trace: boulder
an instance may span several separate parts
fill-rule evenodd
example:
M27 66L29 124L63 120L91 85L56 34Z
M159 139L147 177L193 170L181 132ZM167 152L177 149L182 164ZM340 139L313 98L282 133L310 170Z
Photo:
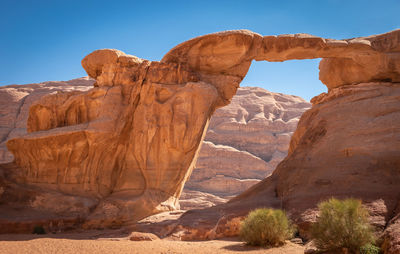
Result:
M159 237L154 234L150 233L138 232L133 232L128 236L129 240L134 241L153 241L159 239Z

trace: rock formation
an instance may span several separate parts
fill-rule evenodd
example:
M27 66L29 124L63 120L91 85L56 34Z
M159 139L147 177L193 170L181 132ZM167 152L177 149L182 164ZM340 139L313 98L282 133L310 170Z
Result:
M399 239L398 226L400 187L400 149L400 105L399 101L400 83L378 83L370 82L336 88L313 99L313 107L304 113L292 138L288 156L278 166L272 175L232 200L229 203L208 209L191 211L182 216L180 223L185 227L196 224L195 231L187 230L186 238L203 238L231 233L226 226L231 219L243 217L249 210L261 207L285 208L298 226L303 237L307 237L308 227L317 214L316 205L320 201L334 196L340 198L352 197L362 199L371 214L371 221L380 230L387 228L386 239ZM198 223L197 219L204 220L203 216L208 218L207 223ZM215 229L218 220L220 225ZM226 220L221 224L221 218Z
M304 238L308 237L309 225L316 219L318 202L334 196L340 198L352 197L362 199L371 214L371 221L383 235L385 253L398 253L400 247L398 222L400 198L400 92L399 74L400 53L400 30L382 35L347 40L346 45L356 51L366 50L357 57L348 52L348 58L337 52L338 57L322 59L320 66L320 77L330 90L312 99L313 107L304 113L291 140L288 156L280 163L272 175L227 203L207 209L190 211L181 216L176 230L181 232L182 239L206 239L237 234L237 222L251 210L260 207L282 208L288 211L292 218L299 227L300 233ZM343 68L347 63L353 63L356 67ZM330 53L317 53L326 58ZM366 49L376 50L369 54ZM361 43L355 48L354 42Z
M228 197L242 192L266 177L287 154L290 138L296 127L299 117L311 105L298 97L269 92L261 88L253 87L244 87L238 89L230 104L217 110L212 117L206 136L201 148L196 166L180 197L180 203L181 209L203 208L226 202ZM4 86L0 88L1 105L0 128L2 132L2 143L0 143L0 163L8 163L13 161L13 154L7 150L5 143L8 139L15 138L27 134L26 123L28 119L30 105L45 95L73 91L86 91L93 87L94 80L89 78L81 78L68 81L58 82L47 82L36 84Z
M86 91L92 88L94 81L88 78L81 78L72 80L66 82L56 81L45 82L37 84L17 85L12 85L0 87L0 163L7 163L12 162L14 158L11 152L8 151L6 147L6 141L12 138L21 136L27 134L26 126L29 114L29 109L32 103L33 103L42 97L42 96L59 92Z
M248 31L229 31L198 37L176 46L159 62L151 62L113 50L98 50L87 56L82 63L90 77L96 79L95 87L87 92L58 94L44 97L31 107L28 122L28 134L8 141L7 146L14 154L16 164L23 169L8 175L22 186L31 186L48 189L69 197L80 197L81 208L95 199L99 203L88 210L90 214L84 218L86 225L117 225L129 220L134 220L164 209L174 208L184 183L190 174L209 119L214 110L229 103L253 60L280 61L296 59L323 58L320 65L320 78L328 88L328 92L313 99L313 107L304 114L292 139L288 156L279 165L272 175L226 204L203 210L192 210L181 216L177 229L186 231L185 238L210 238L237 233L238 220L251 209L262 206L281 207L287 209L300 227L302 236L307 236L307 226L314 219L317 201L331 196L344 197L350 196L362 199L371 211L374 223L386 229L386 240L397 236L396 230L388 230L398 222L392 219L397 211L400 193L400 128L399 84L400 80L400 29L385 34L345 40L333 40L303 34L276 36L264 36ZM394 240L388 240L387 247L390 251L397 248Z
M92 78L96 79L95 88L85 92L71 92L45 96L31 106L27 126L28 135L12 139L7 142L8 149L14 154L16 164L22 168L19 180L25 184L29 183L59 191L64 194L82 197L100 201L88 218L87 226L108 225L119 225L125 222L142 218L159 211L175 208L184 184L194 165L197 152L209 119L217 106L230 101L230 96L220 96L214 86L198 80L195 74L176 64L152 62L127 55L117 50L102 50L94 52L83 59L82 64Z

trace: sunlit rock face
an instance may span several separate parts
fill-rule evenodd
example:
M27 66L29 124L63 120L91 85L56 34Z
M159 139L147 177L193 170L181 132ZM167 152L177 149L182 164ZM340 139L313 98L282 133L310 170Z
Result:
M227 203L206 209L190 211L178 220L179 229L184 231L184 239L208 239L238 234L236 222L251 210L260 207L284 208L299 227L300 233L305 238L309 237L310 224L317 218L317 203L333 196L339 198L353 197L361 199L371 214L371 222L383 233L384 249L389 253L396 253L399 249L399 232L398 228L400 185L400 84L399 80L400 46L400 29L386 34L340 41L327 40L303 35L293 35L269 38L271 44L265 44L266 53L257 60L286 60L289 56L297 59L315 56L323 57L320 66L320 79L328 86L328 93L324 93L312 99L312 107L303 114L291 139L288 155L270 176ZM280 46L273 44L280 40L287 40ZM307 47L299 42L308 41Z
M211 74L193 70L182 64L165 62L152 62L128 55L116 50L98 50L87 56L82 62L89 75L96 80L94 88L86 92L69 92L45 96L31 106L27 123L28 134L7 141L8 148L14 155L16 164L21 167L18 177L19 183L34 185L41 188L47 188L68 195L83 197L98 201L87 217L85 226L90 227L100 225L104 226L119 225L125 222L140 219L150 214L165 210L176 209L181 191L195 164L196 156L210 118L215 109L229 103L237 88L248 68L248 64L234 70L235 76L215 73ZM227 82L225 87L222 82Z
M184 194L180 199L181 209L202 208L226 202L228 197L240 193L269 175L280 161L286 156L289 145L290 137L295 129L300 116L311 104L298 97L270 92L261 88L253 87L239 88L230 105L217 109L213 115L194 170L189 180L185 183ZM94 80L90 78L81 78L68 81L46 82L36 84L4 86L0 88L2 114L0 118L3 141L0 146L1 163L12 162L14 158L11 152L7 150L6 141L27 134L26 123L28 119L30 106L42 97L60 92L72 92L87 91L93 87Z
M230 104L217 110L212 118L194 170L189 180L185 185L185 189L200 191L226 198L230 196L239 194L271 174L277 165L287 154L290 138L296 128L297 124L302 113L309 108L311 104L296 96L274 93L258 87L243 87L238 89Z
M93 88L94 80L89 78L81 78L68 81L52 81L35 84L15 85L4 86L0 87L0 163L7 163L12 162L14 158L11 152L7 150L6 143L7 140L27 134L27 122L29 114L29 109L31 105L42 97L49 94L54 94L58 92L74 92L86 91Z
M72 210L87 227L100 227L118 225L139 219L162 210L175 209L184 184L192 171L211 116L216 109L228 105L247 72L252 60L281 61L293 59L323 58L320 67L320 77L329 90L328 97L342 96L336 91L350 85L356 86L355 91L363 89L361 83L374 82L384 89L383 81L395 85L400 80L399 61L399 30L382 35L345 40L331 40L304 34L273 36L264 36L245 30L216 33L195 38L175 47L159 62L152 62L129 55L117 50L104 49L95 51L83 59L82 64L90 77L96 80L92 89L81 92L73 91L44 96L30 107L26 134L9 140L6 145L15 156L15 165L2 166L2 198L12 194L12 189L29 188L32 195L22 200L15 196L15 204L24 204L27 209L41 210L44 217L46 211L62 216L71 215ZM269 179L278 179L265 187L265 180L235 200L248 197L260 190L273 190L274 198L289 197L287 193L302 193L295 190L300 177L287 177L290 190L283 190L284 174L297 175L296 168L282 169L300 146L293 142L298 139L300 134L294 134L289 155ZM313 154L308 154L302 161L298 161L297 167L313 161ZM305 136L305 144L312 145L317 135ZM398 129L390 129L396 137L386 141L395 146ZM394 180L398 173L395 169L390 177ZM44 196L39 193L48 193L57 199ZM323 114L323 108L312 115ZM317 133L323 127L329 128L317 124ZM339 128L337 133L346 133L343 128ZM353 104L347 103L347 109L351 110ZM263 199L258 198L257 204L263 203ZM47 200L52 200L51 204L45 205ZM333 152L336 147L332 146L329 152ZM398 111L394 107L393 115ZM17 186L8 183L17 182ZM351 135L344 136L350 140ZM327 170L321 167L320 172Z
M27 126L28 134L8 141L8 149L14 153L16 163L23 169L23 182L50 187L69 195L77 195L102 200L90 216L92 223L117 223L139 218L163 209L174 209L185 182L194 164L194 158L218 98L218 93L214 86L197 80L196 76L173 64L148 62L115 50L95 51L83 60L83 65L91 76L97 79L96 87L86 92L71 92L45 96L31 106ZM108 219L104 217L104 210L111 211Z

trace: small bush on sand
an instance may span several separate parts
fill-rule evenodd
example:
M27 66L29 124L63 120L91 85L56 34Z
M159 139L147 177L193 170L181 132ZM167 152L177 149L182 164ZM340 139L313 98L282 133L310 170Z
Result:
M263 246L278 246L284 244L285 240L290 238L293 234L293 229L289 220L286 215L284 211L280 210L268 209L262 208L264 209L257 209L249 213L246 219L242 222L240 230L240 235L242 239L249 245Z
M353 199L339 200L333 198L329 200L321 203L319 205L320 214L312 229L312 235L315 240L316 247L322 251L333 251L345 248L349 250L352 253L360 252L362 246L366 247L365 252L369 248L365 246L370 246L375 240L373 229L368 220L368 212L362 206L360 200Z

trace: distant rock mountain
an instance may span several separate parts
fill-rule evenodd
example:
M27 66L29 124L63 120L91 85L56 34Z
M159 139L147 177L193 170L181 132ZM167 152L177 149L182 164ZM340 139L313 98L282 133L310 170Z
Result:
M256 87L244 87L238 89L237 93L233 98L232 103L216 111L211 120L206 137L200 152L196 167L186 185L181 198L181 208L186 209L210 206L224 202L230 197L242 192L266 177L271 173L279 162L286 156L289 145L290 138L302 113L310 107L310 103L299 97L270 92L264 89ZM45 95L62 91L85 91L93 87L94 80L85 77L67 81L52 81L35 84L0 86L0 163L7 163L13 161L13 156L7 149L5 144L8 139L26 134L26 125L30 105Z
M274 93L258 87L243 87L238 89L230 104L217 110L212 117L196 166L189 180L185 185L185 189L204 192L226 198L242 192L272 173L277 165L287 154L291 137L303 112L310 108L311 104L297 96Z

